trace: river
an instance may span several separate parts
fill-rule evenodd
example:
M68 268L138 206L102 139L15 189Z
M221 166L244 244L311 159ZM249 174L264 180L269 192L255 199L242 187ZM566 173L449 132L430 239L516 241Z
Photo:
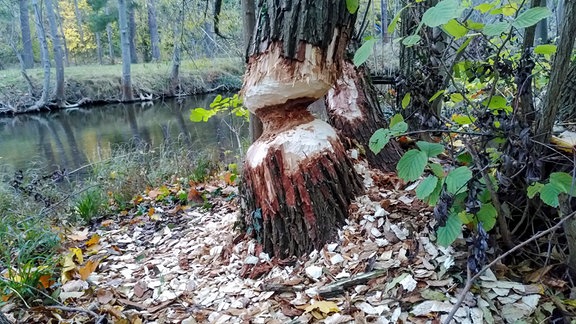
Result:
M11 172L21 169L34 168L49 172L57 170L74 170L90 163L108 158L112 149L121 145L145 143L152 147L156 147L166 141L174 141L197 150L199 154L208 150L235 152L227 156L239 155L237 135L231 130L231 126L239 131L241 139L245 139L248 132L248 123L224 113L213 117L207 122L191 122L189 118L190 110L197 107L209 107L215 95L188 97L182 100L171 99L164 101L76 108L41 114L21 115L0 118L0 171Z

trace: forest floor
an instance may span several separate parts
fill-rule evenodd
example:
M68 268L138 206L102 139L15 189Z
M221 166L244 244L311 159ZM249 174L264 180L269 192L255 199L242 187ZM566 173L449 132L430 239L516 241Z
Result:
M449 248L435 245L432 210L416 199L412 186L408 187L392 173L383 173L371 170L360 161L355 168L363 176L367 193L351 203L351 216L334 241L302 258L284 260L270 259L257 242L246 237L233 228L239 214L238 189L234 186L229 171L205 183L184 186L179 182L148 190L135 198L131 209L119 211L115 217L99 220L92 226L67 233L62 254L62 285L57 284L58 301L24 309L17 298L0 308L10 321L25 323L42 323L64 321L78 323L146 323L439 323L446 319L464 285L468 251L466 243L461 238ZM453 321L457 323L523 323L548 319L557 302L546 292L567 284L552 280L540 269L511 270L501 264L491 271L487 271L467 294ZM183 194L187 195L188 205L184 206L167 197ZM525 277L524 282L509 279L514 271Z
M132 83L135 100L142 101L154 99L161 97L171 97L207 93L215 90L228 91L239 89L241 85L244 68L244 64L241 58L206 58L197 60L183 61L180 68L180 76L178 85L172 85L170 81L171 63L148 63L132 64L131 69ZM65 98L68 106L108 103L120 102L121 96L121 65L89 65L71 66L65 68ZM33 105L41 95L44 71L40 68L26 70L32 85L32 90L18 69L0 70L0 112L8 113L21 112ZM51 90L55 85L55 73L52 69L51 78Z

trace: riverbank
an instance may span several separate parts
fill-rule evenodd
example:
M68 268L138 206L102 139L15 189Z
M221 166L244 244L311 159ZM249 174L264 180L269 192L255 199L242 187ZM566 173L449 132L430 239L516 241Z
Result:
M244 64L241 58L214 58L185 61L181 64L179 84L175 86L171 85L170 76L171 66L170 62L133 64L131 72L132 76L133 91L136 101L147 101L160 98L178 97L208 93L214 91L234 91L240 89L244 68ZM65 97L67 104L64 108L98 104L117 103L121 98L121 64L114 65L95 65L73 66L65 67L65 78L66 82ZM29 112L28 108L32 106L42 94L43 69L37 68L26 71L32 86L32 90L18 69L0 71L0 114L15 114ZM51 76L51 90L55 85L55 73L53 69ZM59 108L54 105L48 105L45 110Z

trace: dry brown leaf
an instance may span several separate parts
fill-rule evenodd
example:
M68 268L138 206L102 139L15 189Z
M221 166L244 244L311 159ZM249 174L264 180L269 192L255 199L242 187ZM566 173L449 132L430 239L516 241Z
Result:
M85 280L89 277L91 273L95 271L99 264L99 260L92 261L94 260L88 260L86 264L78 269L78 273L80 274L80 279Z
M188 196L187 198L189 202L194 202L192 203L200 204L204 203L204 200L201 195L199 191L194 188L191 188L188 194Z
M108 289L97 289L96 292L97 299L100 304L107 304L112 300L114 299L114 295L112 291Z
M72 234L68 235L67 238L74 241L83 241L87 239L88 232L88 228L83 229L85 230L80 231L76 231Z
M105 220L101 222L101 225L104 227L108 227L114 224L114 221L109 219L107 220Z
M48 288L55 282L50 278L52 278L51 275L42 275L41 277L40 275L39 281L43 288Z

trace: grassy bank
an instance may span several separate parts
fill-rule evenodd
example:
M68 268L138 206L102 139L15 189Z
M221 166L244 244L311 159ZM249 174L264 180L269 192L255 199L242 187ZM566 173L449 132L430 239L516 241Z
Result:
M52 303L49 296L56 292L61 284L59 279L66 262L60 258L62 252L71 247L63 245L65 234L74 228L84 225L92 229L98 228L103 220L115 221L122 211L138 206L138 196L152 189L162 191L168 185L171 189L175 184L182 188L177 194L168 193L165 199L177 201L182 204L189 203L186 195L192 184L204 181L226 166L219 165L217 153L206 151L200 154L198 150L177 142L171 142L154 149L136 145L124 146L113 151L112 157L103 161L95 161L72 174L55 174L45 178L46 170L28 170L21 173L0 175L0 272L0 308L7 302L30 306ZM78 173L83 173L83 177L77 179Z
M170 77L171 63L149 63L133 64L131 68L133 88L135 98L152 96L156 98L207 93L217 88L223 90L232 90L239 89L244 68L242 58L212 58L186 61L182 62L178 88L176 92L171 88ZM71 66L65 68L66 92L66 100L69 104L113 102L118 101L121 97L121 65L97 65ZM30 93L28 84L19 70L0 70L0 110L12 110L21 111L26 107L32 106L42 93L43 71L40 67L26 71L33 85L34 90ZM55 70L51 72L51 89L55 88Z

